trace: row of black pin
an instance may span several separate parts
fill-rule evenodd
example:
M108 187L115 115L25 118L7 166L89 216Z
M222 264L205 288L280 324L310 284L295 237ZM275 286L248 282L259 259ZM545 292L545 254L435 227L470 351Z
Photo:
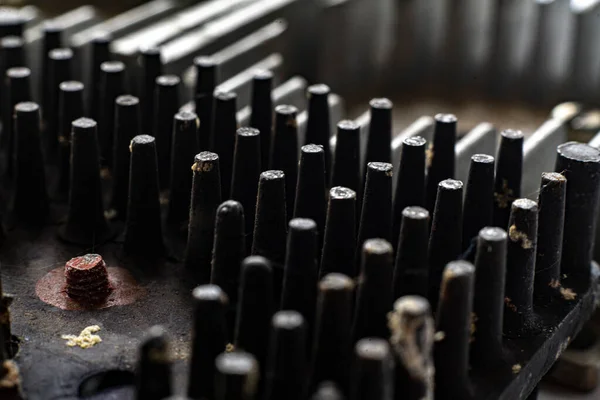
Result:
M502 337L531 337L539 333L546 323L536 314L536 308L555 303L575 300L577 294L565 285L582 277L584 285L578 288L585 290L589 282L594 217L597 212L600 157L597 150L580 143L568 143L558 148L557 170L563 173L547 173L543 174L539 200L544 212L539 212L538 203L527 199L512 199L507 229L479 226L474 262L477 269L468 261L454 261L462 251L461 234L463 230L462 182L448 179L439 183L432 227L429 235L429 213L422 207L408 207L403 210L395 266L392 267L393 249L384 239L366 239L361 248L363 257L357 296L348 295L346 305L356 302L356 308L339 310L325 319L324 337L320 338L319 305L311 314L311 291L319 275L324 276L319 288L328 288L327 282L349 288L353 286L354 268L348 268L354 258L354 246L346 245L357 239L352 228L356 194L348 188L331 188L320 270L316 251L317 224L311 219L293 219L289 224L287 250L281 240L285 235L285 174L280 171L266 171L260 177L253 252L271 259L271 268L258 267L252 277L261 281L247 286L242 271L240 305L236 312L255 312L252 327L256 341L253 353L264 359L265 326L257 326L273 308L272 299L282 299L281 308L296 308L309 321L315 321L315 333L311 343L324 344L331 350L345 346L342 331L350 342L365 336L389 337L385 316L391 306L391 300L409 294L427 296L437 311L437 330L442 333L435 355L439 395L467 396L469 391L468 376L469 362L487 369L503 362ZM226 288L227 294L235 293L235 272L244 252L242 206L233 200L218 207L214 258L212 265L212 282ZM478 155L473 157L466 198L486 195L473 218L491 219L493 203L493 160L491 156ZM391 184L372 201L373 183L390 176L387 163L370 163L368 168L363 215L374 207L381 207L381 198L390 200ZM345 373L339 364L345 358L341 351L332 358L319 361L310 376L317 376L316 381L331 379L344 388L345 376L329 376ZM226 274L219 246L237 249ZM213 189L219 181L214 162L219 160L214 153L202 153L210 156L212 163L194 170L215 173ZM244 292L252 287L261 287L260 292L250 297L259 303L244 304ZM233 234L224 235L224 215L233 216ZM347 259L348 263L332 262L333 270L327 269L327 255ZM244 321L244 316L232 317L229 307L229 321ZM487 350L469 352L469 342L473 339L472 347ZM334 243L340 251L331 253L330 243ZM227 247L220 239L221 234L229 239ZM471 323L477 327L471 338ZM538 221L545 229L538 231ZM512 131L502 136L515 136ZM332 229L339 233L330 236ZM474 221L468 221L471 230ZM473 303L474 292L478 301Z

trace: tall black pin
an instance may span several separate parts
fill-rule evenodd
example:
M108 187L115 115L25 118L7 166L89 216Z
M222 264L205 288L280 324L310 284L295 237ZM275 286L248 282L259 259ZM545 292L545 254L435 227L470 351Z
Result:
M400 162L398 169L398 175L396 179L396 185L393 203L393 212L392 245L397 246L400 233L404 209L407 207L423 207L425 203L425 168L426 140L418 135L403 139Z
M167 223L173 227L178 231L185 232L187 229L187 223L189 216L189 209L192 185L192 172L189 166L195 155L198 151L197 137L198 127L200 123L196 114L188 111L181 111L174 116L173 133L173 142L171 156L169 203L167 217Z
M126 93L125 80L125 65L119 61L105 61L100 66L100 92L99 108L97 112L98 128L98 138L100 145L102 164L108 166L112 166L114 128L115 102L118 97Z
M214 92L217 81L217 61L211 57L201 56L194 59L194 64L196 71L196 82L194 98L195 102L195 110L201 122L198 133L198 142L201 151L206 151L210 150L210 143L213 124Z
M328 99L330 92L330 88L324 84L316 84L308 87L307 91L308 103L308 116L306 130L305 144L316 144L322 147L324 154L324 161L326 181L329 181L330 167L330 141L331 131Z
M193 174L192 192L191 196L187 246L185 251L184 262L185 266L194 273L199 283L206 283L210 282L211 260L216 211L221 202L219 155L209 152L202 152L196 155L192 166Z
M251 250L253 239L253 235L259 178L261 171L261 134L257 129L253 128L244 127L238 129L236 133L236 139L234 155L232 180L231 185L231 198L240 202L244 209L246 216L245 225L246 243L248 250Z
M453 179L455 171L455 148L457 129L457 117L451 114L437 114L435 117L435 123L434 138L427 151L426 158L427 173L426 192L426 207L431 214L434 210L437 196L438 184L445 179Z
M26 102L15 105L16 162L15 167L15 186L11 206L11 210L17 220L25 223L42 225L49 211L49 206L46 186L44 165L41 147L40 128L40 109L36 103Z
M428 294L428 258L429 222L430 216L428 211L421 207L407 207L403 210L402 219L397 246L393 280L393 298L396 299L406 295L418 295L426 298Z
M273 82L273 73L268 70L262 70L256 72L253 78L252 87L252 94L251 103L252 111L250 121L250 126L256 129L260 132L260 159L261 171L269 168L269 158L271 147L271 142L273 118L273 103L271 93Z
M485 227L493 225L494 163L494 157L482 154L476 154L471 157L470 167L468 180L466 186L466 191L463 209L463 232L462 247L465 251L477 237L480 230Z
M131 153L130 158L130 167L128 184L127 217L124 247L126 252L138 256L153 256L162 255L164 251L161 222L159 196L157 159L155 138L148 135L138 135L132 139L129 148Z
M58 140L59 174L58 193L61 197L68 194L70 183L70 169L72 121L84 116L83 101L83 95L84 87L83 83L76 81L67 81L61 83L59 87L60 92L59 96L58 115Z
M171 373L171 363L169 351L169 342L166 333L162 327L158 326L153 326L149 331L140 348L139 353L136 374L136 400L161 400L172 394Z
M219 154L221 166L221 192L223 198L229 198L230 196L232 174L233 170L234 150L236 137L237 123L236 117L237 107L237 95L232 92L218 92L215 94L214 113L214 119L211 143L213 151Z
M173 118L178 111L180 106L179 93L180 78L174 75L163 75L156 78L154 98L153 127L153 134L157 141L158 160L159 170L159 181L161 189L167 189L169 185L171 162L171 152L173 129Z
M195 399L204 398L213 399L215 394L215 361L218 355L224 351L227 342L226 319L226 310L228 303L227 295L216 285L202 285L195 288L193 292L194 307L189 376L187 393L190 398Z
M451 179L447 179L440 182L438 186L438 192L430 235L429 244L429 292L428 299L430 300L432 307L437 307L443 271L448 263L455 260L459 255L461 251L462 229L462 210L463 182Z
M129 95L118 96L115 102L114 146L113 148L112 183L112 192L111 207L116 213L116 217L120 220L125 220L127 213L127 202L129 186L130 172L130 144L132 139L140 133L140 113L139 98Z
M272 141L270 164L270 169L281 170L285 173L286 207L289 220L293 215L298 166L298 140L297 123L296 119L298 111L296 107L288 105L280 105L275 108L275 124Z
M337 272L353 277L357 274L355 266L356 246L356 192L348 188L342 187L333 187L329 192L329 201L325 229L320 271L320 278L328 274L328 273Z
M70 185L68 214L66 224L61 227L58 232L61 238L68 242L84 246L100 244L112 237L114 233L110 228L105 218L102 197L100 175L100 160L97 133L97 125L95 121L87 118L80 118L72 122L71 181Z
M507 230L511 211L511 205L513 201L521 196L521 189L524 135L521 131L509 130L501 131L501 139L498 151L495 179L494 194L494 202L493 221L494 225Z

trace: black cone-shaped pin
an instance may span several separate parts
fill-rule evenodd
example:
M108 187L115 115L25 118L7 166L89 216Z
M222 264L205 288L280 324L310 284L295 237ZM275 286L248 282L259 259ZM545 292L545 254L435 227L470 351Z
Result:
M314 319L317 295L318 269L316 256L317 252L317 235L315 221L308 219L295 218L290 221L289 225L282 297L281 302L281 309L298 311L303 317L310 333L314 327ZM310 344L310 335L308 335L309 340Z
M224 351L227 342L226 321L226 311L228 303L227 295L216 285L202 285L195 288L193 292L194 304L192 338L189 375L187 394L191 399L213 399L215 392L215 384L214 380L216 371L215 362L218 355Z
M439 183L438 195L435 207L429 242L429 293L428 297L431 303L432 307L437 307L438 300L443 271L447 264L457 258L461 251L461 243L463 182L457 180L447 179Z
M98 139L100 144L101 154L101 158L103 165L112 166L114 130L115 102L118 97L126 93L125 84L125 65L119 61L105 61L100 66L100 93L99 110L97 111L98 125Z
M124 247L126 252L139 256L143 255L152 256L162 255L164 251L160 213L157 159L155 138L148 135L138 135L132 139L129 148L131 153L130 158L130 168L128 184L127 217Z
M187 223L189 216L189 208L191 195L192 181L192 172L189 166L191 161L198 152L197 134L198 128L200 123L196 114L188 111L181 111L174 116L173 133L173 144L171 156L169 204L167 218L167 223L179 231L185 232L187 229Z
M237 95L232 92L218 92L215 94L214 113L214 120L211 144L212 148L220 157L222 174L221 175L221 190L223 198L230 198L232 171L233 173L233 163L237 124L236 116L237 106Z
M88 73L89 81L87 84L89 87L88 94L87 111L90 116L95 119L100 118L101 93L101 81L103 73L101 66L104 62L112 60L111 59L110 47L112 39L107 33L101 33L92 39L90 46L91 58Z
M296 194L294 214L294 218L308 218L313 220L317 225L317 232L318 236L317 249L318 257L320 258L323 234L325 228L326 208L327 210L325 164L324 149L319 145L310 144L302 147L301 152L299 166L298 179L296 187Z
M73 121L84 116L83 100L84 84L77 81L67 81L61 83L59 87L60 92L59 97L58 114L59 118L58 125L58 139L59 175L58 192L61 197L68 194L70 182L71 133Z
M511 206L511 214L509 222L507 252L507 260L504 321L503 331L505 336L514 337L528 336L536 332L533 309L533 297L538 219L538 204L530 199L516 199Z
M391 148L392 126L392 112L393 104L389 99L383 98L375 98L370 101L370 122L366 147L366 155L363 164L362 172L365 177L368 173L368 164L371 162L382 162L387 163L391 162Z
M501 131L501 138L497 158L494 192L494 202L493 221L494 225L507 230L511 211L511 205L514 200L520 197L522 173L524 136L521 131L509 130Z
M171 363L169 351L169 342L166 333L162 327L158 326L153 326L149 331L140 348L136 374L136 399L141 400L161 400L172 394L171 375Z
M355 346L354 357L352 394L351 398L355 400L393 400L393 382L393 358L388 340L377 338L365 338L357 342Z
M233 200L227 200L218 207L216 215L215 229L211 268L211 283L220 287L227 295L230 300L230 306L227 313L228 332L233 333L236 319L236 311L238 303L238 295L241 272L241 264L246 254L245 238L244 233L244 220L245 218L243 206L238 202Z
M255 213L259 179L261 171L261 135L258 130L254 128L245 127L237 129L234 156L231 192L231 198L240 202L244 208L246 216L245 224L246 244L249 251L252 245Z
M58 24L48 21L44 23L42 30L43 30L41 53L39 59L41 62L41 76L37 92L42 100L42 105L46 110L47 104L52 100L49 96L50 82L51 84L50 75L50 67L49 52L54 49L61 48L62 46L62 41L63 29Z
M395 377L395 388L394 399L399 400L403 399L414 400L433 398L434 382L434 369L432 353L434 338L434 326L429 305L424 297L410 295L399 298L394 304L393 311L388 316L389 326L392 333L390 343L394 352L396 364ZM418 356L414 356L415 352Z
M14 117L13 119L15 104L32 100L30 81L31 72L28 68L22 67L15 67L8 70L6 74L7 82L7 91L5 99L2 103L3 113L3 132L0 138L2 145L6 150L6 164L5 168L9 178L13 177L14 171L15 155L16 151L15 144Z
M286 207L289 220L293 215L298 166L298 142L297 123L296 119L298 111L296 107L288 105L280 105L275 108L275 124L272 141L270 161L270 169L281 170L285 173L286 201Z
M62 239L68 242L84 246L103 243L110 238L113 234L105 218L101 190L99 149L97 135L97 125L95 121L87 118L80 118L72 122L71 181L70 185L68 214L66 224L59 229L59 234Z
M574 142L569 142L559 146L557 150L556 171L563 174L567 180L564 234L561 262L561 274L578 275L584 277L589 277L590 271L590 263L592 258L600 192L600 151L585 144Z
M219 157L216 153L202 152L195 156L192 167L193 173L193 178L188 231L188 237L184 260L185 267L194 273L199 283L206 283L210 282L211 260L216 211L221 202Z
M466 191L463 209L463 232L462 247L465 251L477 237L478 233L482 228L493 224L494 165L494 157L482 154L476 154L471 157L470 167L468 180L466 186Z
M15 186L11 209L17 220L31 224L43 224L49 210L48 198L47 194L43 158L41 148L40 125L40 109L36 103L24 102L16 105L14 113L15 117L16 156L15 173Z
M468 376L469 362L469 343L471 335L473 291L475 272L473 265L466 261L455 261L448 264L443 274L439 304L436 315L436 330L443 333L443 339L435 343L434 353L436 382L435 390L437 398L469 398L469 380Z
M455 148L457 128L457 117L451 114L437 114L435 117L435 123L434 138L427 151L426 157L427 175L425 200L426 207L430 213L434 211L438 189L438 184L445 179L453 179L455 171Z
M217 79L217 61L210 57L202 56L194 59L194 64L197 76L194 96L196 112L201 122L198 133L198 140L200 151L206 151L210 149L210 143L213 124L214 91L216 86Z
M223 353L216 358L215 365L216 370L215 387L215 400L253 400L258 398L257 393L257 383L260 377L259 368L259 364L253 355L249 353L235 351L237 352Z
M180 105L179 94L180 78L174 75L164 75L156 78L156 83L154 97L153 122L153 134L157 140L157 144L159 168L159 179L161 190L169 188L169 184L171 161L171 152L173 129L173 118L178 112Z
M270 324L274 309L272 289L273 276L271 266L268 260L259 256L251 256L242 261L241 272L240 293L237 318L235 330L234 343L236 350L246 351L254 355L259 363L261 372L264 372L268 347ZM261 386L261 393L263 384Z
M393 169L392 164L380 162L370 162L367 167L366 182L365 186L357 245L357 254L361 253L363 244L367 239L376 238L381 238L389 241L391 239L392 227L392 183Z
M356 192L360 190L361 175L360 152L360 125L351 120L342 120L337 125L336 145L331 177L331 187L339 186L346 187Z
M537 247L535 267L534 296L543 303L547 303L559 289L560 284L561 262L563 239L563 231L565 215L565 209L566 191L568 184L565 177L558 173L542 173L541 184L538 203L539 207L537 238Z
M276 400L280 399L299 400L305 399L307 364L307 352L306 348L307 328L304 319L301 314L295 311L286 310L277 312L272 318L269 355L266 370L266 385L265 400Z
M250 121L250 126L256 129L260 132L260 159L261 171L268 169L271 144L273 117L273 104L271 94L273 83L273 73L268 70L262 70L256 72L253 78L252 87L252 94L251 105L252 111Z
M113 178L111 208L116 211L116 218L122 220L126 220L127 210L127 202L129 186L130 168L130 152L129 145L132 139L140 133L140 113L139 98L129 95L118 96L115 102L115 116L113 157L112 174Z
M7 70L14 67L23 67L27 65L25 58L24 40L19 36L7 36L0 39L0 71L3 77Z
M406 207L402 214L402 220L396 252L393 282L393 298L397 299L405 295L418 295L426 298L428 294L428 252L429 230L429 212L425 209L421 207Z
M60 86L61 83L72 79L72 73L73 53L71 49L67 48L52 49L48 54L49 62L49 80L47 89L48 91L48 102L45 106L43 112L45 123L45 135L48 147L49 154L54 155L57 151L59 144L58 138L59 136L59 108Z
M475 261L476 272L474 294L475 301L473 305L475 331L473 333L470 356L472 363L480 368L486 368L495 365L502 357L502 328L504 309L504 300L507 236L506 231L497 227L485 227L479 233L477 247L477 253Z
M142 115L147 116L142 119L142 132L152 132L152 127L153 119L148 117L152 115L154 104L154 91L157 78L163 74L163 67L161 57L161 48L150 46L152 47L143 46L140 50L141 75L139 79L140 99Z
M351 333L352 304L354 295L354 283L350 278L342 274L332 273L325 276L319 283L319 293L313 347L311 387L313 391L319 383L326 380L330 380L336 383L345 394L348 390L350 375Z
M308 116L306 128L306 133L305 144L314 144L322 146L324 154L325 176L328 183L331 165L330 162L330 141L331 131L328 99L330 92L330 88L324 84L316 84L308 87L307 91L308 103Z
M342 187L333 187L329 192L329 201L325 228L323 249L322 253L320 271L319 275L322 277L329 273L336 272L344 274L348 276L353 277L357 274L355 266L356 250L356 192L348 188Z
M369 239L363 244L362 253L361 272L358 280L356 309L353 324L353 342L366 337L389 338L389 331L387 324L387 314L392 308L393 247L384 239Z
M425 151L427 143L425 139L419 136L413 136L403 140L400 162L398 169L398 175L396 179L396 186L393 204L393 218L392 245L397 246L400 233L403 216L403 212L406 207L413 207L418 206L422 208L425 204Z
M285 205L285 174L281 171L272 170L261 173L259 182L252 250L251 254L263 256L272 262L274 282L273 297L275 302L280 302L283 282L283 267L285 259L287 228L287 221Z
M311 400L344 400L344 397L336 385L333 382L327 381L319 384L316 389L314 394L311 398Z

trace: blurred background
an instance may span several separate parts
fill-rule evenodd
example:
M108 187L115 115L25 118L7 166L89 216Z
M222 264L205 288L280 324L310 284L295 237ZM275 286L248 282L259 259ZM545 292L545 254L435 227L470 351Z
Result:
M80 66L77 78L89 83L85 65L89 60L88 45L100 31L112 35L111 50L114 58L124 61L131 76L139 74L139 51L141 47L160 46L166 73L180 75L185 83L184 100L191 101L196 78L192 63L196 56L212 55L221 61L220 83L238 92L240 110L248 104L251 72L259 67L273 70L278 85L298 76L307 83L323 82L329 85L339 101L337 117L363 119L370 99L376 97L389 97L394 103L394 132L400 131L422 116L443 112L456 114L459 119L459 131L464 134L482 122L490 122L498 129L515 128L531 134L550 118L557 118L567 126L569 137L588 142L600 129L600 0L594 0L150 0L72 0L38 1L0 0L0 25L7 25L16 13L27 19L24 35L35 80L40 78L34 67L39 64L44 32L50 22L64 27L64 41L73 49ZM583 368L558 372L562 386L545 384L540 399L600 399L600 391L596 390L600 365L600 351L597 346L584 352L588 355Z

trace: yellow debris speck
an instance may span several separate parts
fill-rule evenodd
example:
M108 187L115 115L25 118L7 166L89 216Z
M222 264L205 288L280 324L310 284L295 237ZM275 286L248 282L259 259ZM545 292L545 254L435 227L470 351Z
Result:
M565 300L575 300L575 299L577 295L571 288L562 288L561 286L560 291L560 293Z
M521 371L522 367L520 364L515 364L512 366L512 370L513 374L517 374Z
M235 346L231 343L228 343L226 346L226 350L225 350L227 353L232 352L235 350Z
M78 346L84 349L90 348L99 343L103 341L102 340L99 335L93 334L97 332L101 329L98 325L89 326L82 330L79 336L71 335L62 335L61 338L67 341L66 345L71 347Z
M532 239L529 239L526 233L519 231L515 225L511 225L509 229L509 237L513 242L517 242L521 241L521 247L524 249L531 249L533 244L531 240Z

